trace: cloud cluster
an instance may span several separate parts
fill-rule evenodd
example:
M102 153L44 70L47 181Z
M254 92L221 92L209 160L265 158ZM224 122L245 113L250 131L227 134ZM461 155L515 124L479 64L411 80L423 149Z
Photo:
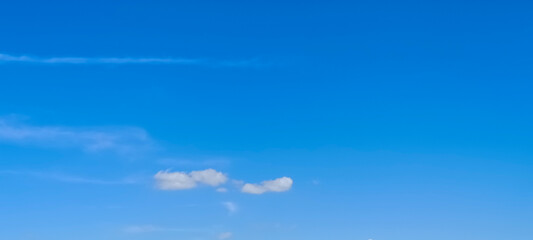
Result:
M121 154L130 154L152 148L154 144L150 137L143 129L132 127L94 128L77 128L57 126L40 126L28 125L12 119L0 117L0 141L26 145L33 145L45 147L68 148L77 148L89 152L109 151ZM180 190L191 189L201 185L215 186L217 192L223 193L229 190L224 185L229 180L226 174L210 168L205 170L188 172L181 172L159 171L154 177L158 188L162 190ZM287 176L273 180L265 181L258 184L246 183L236 180L232 180L240 189L242 193L261 194L269 192L285 192L292 188L293 180ZM24 174L68 182L103 184L131 184L131 180L108 181L56 174L33 172L28 172Z
M228 181L228 177L223 173L217 171L213 169L208 169L200 171L193 171L189 173L184 172L180 172L160 171L154 176L158 188L162 190L180 190L191 189L196 187L200 184L208 185L214 187L216 187L225 183Z
M158 172L153 176L156 182L156 186L161 190L183 190L195 188L200 184L207 185L214 187L219 187L215 190L218 192L227 192L226 188L217 186L224 184L229 180L226 174L217 171L213 169L207 169L205 170L188 172L171 172L167 170ZM262 182L258 184L246 183L247 184L241 183L241 192L251 194L261 194L269 192L285 192L291 190L294 181L288 177L282 177L277 179ZM230 202L223 203L230 212L234 212L237 208ZM235 182L240 183L241 181L232 180Z
M135 152L150 148L153 143L147 133L142 129L134 127L89 128L71 128L59 126L34 126L23 124L17 121L10 121L10 119L0 118L0 141L49 147L70 148L80 148L85 151L92 152L107 151L111 151L124 154Z
M264 181L259 184L254 184L248 183L243 186L241 190L242 192L252 194L262 194L268 192L283 192L287 191L291 189L293 184L293 180L291 178L287 177L283 177L277 179L268 181Z

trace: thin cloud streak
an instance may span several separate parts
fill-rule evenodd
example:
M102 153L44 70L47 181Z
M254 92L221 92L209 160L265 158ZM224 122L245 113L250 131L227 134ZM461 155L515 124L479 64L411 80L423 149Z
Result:
M186 58L146 58L142 57L138 58L122 57L97 58L85 57L36 57L24 55L20 55L18 56L0 53L0 63L22 63L45 64L63 64L80 65L84 64L103 65L115 65L138 64L155 64L178 65L199 65L219 67L252 67L263 66L266 65L261 63L254 59L250 60L230 61L226 60L220 61L204 59Z
M163 227L151 225L140 225L136 226L129 226L124 228L123 231L127 233L134 234L146 233L157 232L202 232L206 230L202 229L195 229L189 228L191 229L185 228L173 228Z
M134 184L139 183L133 179L124 179L115 181L98 179L81 177L77 176L67 175L59 173L48 172L36 171L26 171L4 170L0 170L0 175L15 175L27 177L32 177L36 178L47 179L61 182L72 183L84 184L105 185L125 185Z

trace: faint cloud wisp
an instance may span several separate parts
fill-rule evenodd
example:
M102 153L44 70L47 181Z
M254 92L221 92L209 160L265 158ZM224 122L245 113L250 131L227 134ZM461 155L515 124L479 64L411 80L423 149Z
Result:
M163 227L151 225L135 225L133 226L128 226L123 229L123 232L133 234L138 234L156 232L196 232L203 231L205 230L199 229L177 228L173 228Z
M233 202L223 202L222 205L228 210L228 214L231 215L238 211L238 205Z
M0 141L29 145L63 148L79 148L88 152L94 152L109 151L124 154L137 153L152 148L154 144L150 137L143 129L134 127L118 127L96 128L73 128L57 126L33 126L10 120L4 118L0 118Z
M220 233L218 237L218 239L223 240L224 240L232 238L233 234L234 233L228 232L223 232L225 233Z
M76 176L59 173L39 171L24 171L4 170L0 170L0 175L15 175L19 176L39 178L52 180L61 182L74 183L84 184L107 185L120 185L135 184L139 182L132 178L126 178L119 180L106 180Z
M266 66L266 64L260 62L256 59L231 61L225 60L220 61L196 58L162 58L140 57L133 58L131 57L39 57L24 55L13 55L0 53L0 63L18 63L41 64L53 65L54 64L61 64L80 65L84 64L101 65L105 65L148 64L182 65L193 65L219 67L259 67Z

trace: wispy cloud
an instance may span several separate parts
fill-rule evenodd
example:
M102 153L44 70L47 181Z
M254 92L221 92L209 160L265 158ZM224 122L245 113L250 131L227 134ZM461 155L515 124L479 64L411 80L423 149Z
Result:
M119 185L134 184L138 182L135 179L127 178L119 180L106 180L76 176L53 172L36 171L4 170L0 170L0 175L16 175L26 177L31 177L51 180L69 183L89 184L104 185Z
M229 239L232 238L233 234L234 233L228 232L222 232L224 233L220 233L218 236L218 239L223 240Z
M230 201L226 202L222 202L222 205L228 210L228 214L231 215L237 212L238 211L238 207L236 203L232 202L228 202Z
M137 234L141 233L160 232L195 232L206 231L202 229L184 228L174 228L164 227L152 225L136 225L134 226L128 226L123 229L124 232L128 233Z
M219 187L221 188L217 188L216 191L217 192L221 193L225 193L228 192L228 189L223 187Z
M199 168L209 168L226 167L230 165L231 161L226 158L219 158L213 157L211 158L202 158L194 159L180 158L163 158L158 160L157 163L163 165L171 167L183 167L192 168L190 167Z
M232 67L239 67L262 66L266 65L260 62L256 59L231 61L227 60L219 61L215 60L188 58L162 58L140 57L40 57L24 55L12 55L0 53L0 62L9 63L23 63L46 64L95 64L106 65L145 64L156 64L179 65L202 65L209 66Z
M122 154L136 153L140 151L147 150L153 146L153 142L145 131L142 129L134 127L80 128L74 128L58 126L33 126L10 120L4 118L0 118L0 141L21 144L63 148L80 148L85 151L91 152L110 151Z

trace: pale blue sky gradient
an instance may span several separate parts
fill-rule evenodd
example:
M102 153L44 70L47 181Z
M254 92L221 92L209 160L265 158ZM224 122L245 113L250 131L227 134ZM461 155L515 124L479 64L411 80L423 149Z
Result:
M163 240L172 239L195 240L224 239L247 240L470 240L533 239L533 115L532 107L533 3L526 1L127 1L23 1L0 2L0 107L0 239L25 240ZM154 177L159 171L182 172L192 189L163 190ZM213 169L226 175L223 185L196 178L189 172ZM245 183L255 184L264 194L242 193ZM287 177L295 182L288 188L279 182L260 182Z

